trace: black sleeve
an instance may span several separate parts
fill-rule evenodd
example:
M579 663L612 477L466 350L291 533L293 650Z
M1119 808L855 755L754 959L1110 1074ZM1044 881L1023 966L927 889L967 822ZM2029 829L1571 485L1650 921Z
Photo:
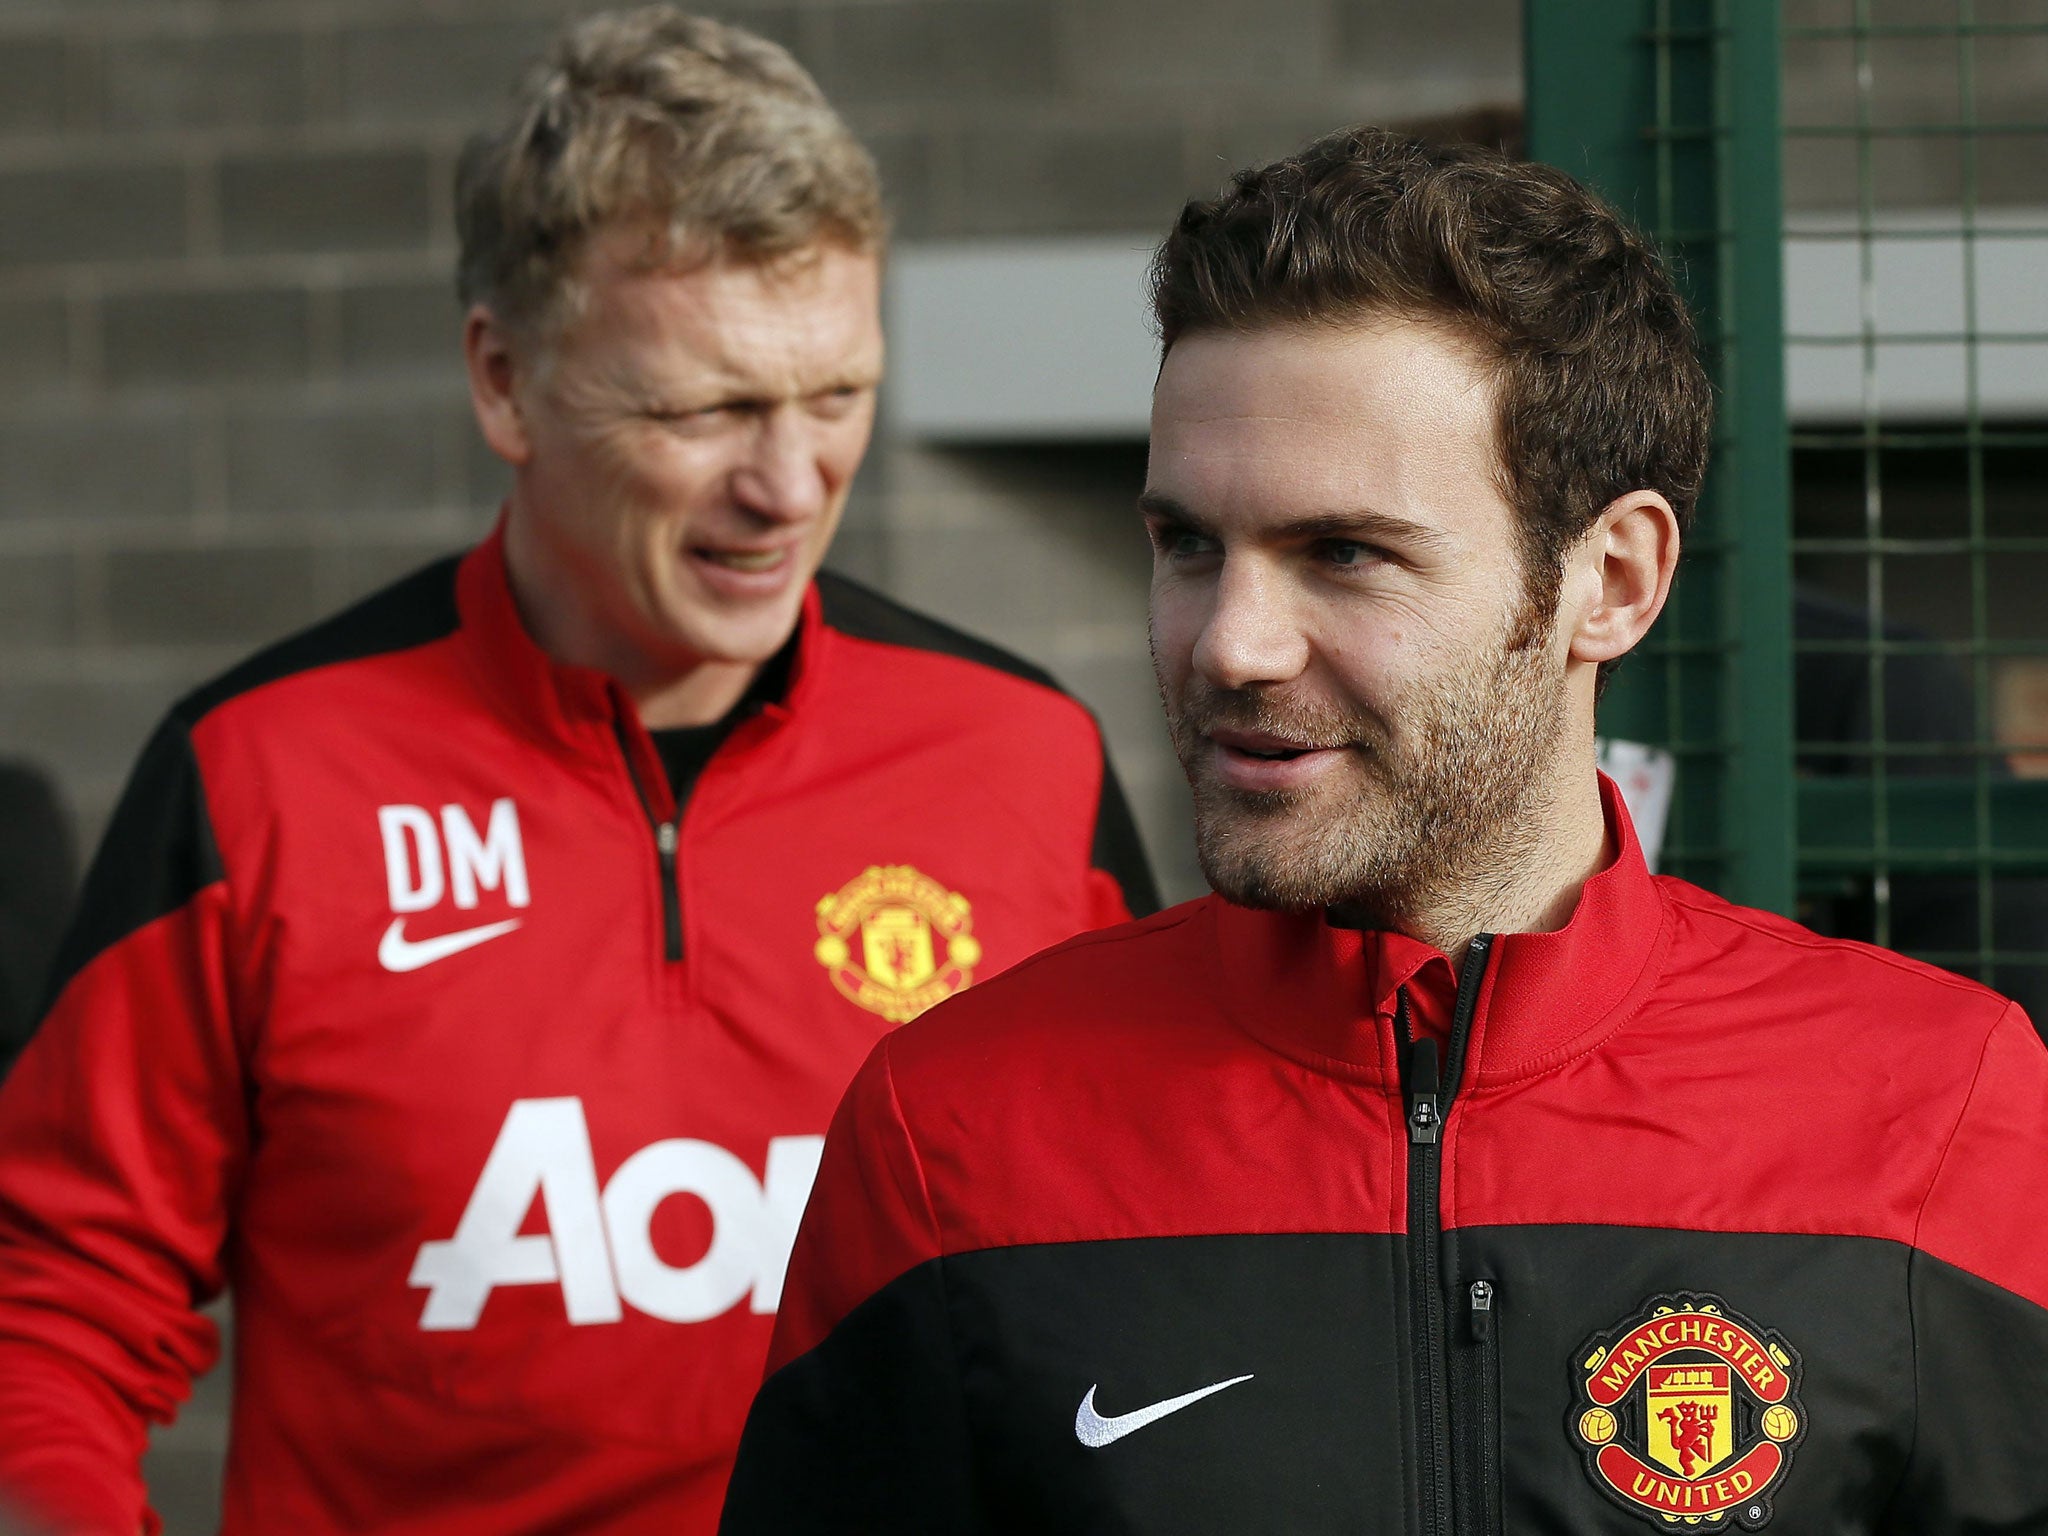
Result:
M40 771L25 764L0 764L0 1072L26 1042L45 995L47 976L74 896L76 868L70 823L54 785Z
M1882 1530L1892 1536L2048 1536L2048 1458L2042 1455L2037 1421L2048 1396L2048 1309L1938 1259L1915 1252L1911 1272L1916 1408L1913 1450Z
M933 1259L897 1278L846 1316L819 1345L775 1372L764 1384L749 1414L720 1527L720 1536L911 1536L984 1536L991 1528L978 1499L944 1291L943 1260Z
M1092 865L1108 874L1120 888L1132 918L1143 918L1157 912L1161 906L1156 884L1133 817L1105 744L1101 785L1092 854Z

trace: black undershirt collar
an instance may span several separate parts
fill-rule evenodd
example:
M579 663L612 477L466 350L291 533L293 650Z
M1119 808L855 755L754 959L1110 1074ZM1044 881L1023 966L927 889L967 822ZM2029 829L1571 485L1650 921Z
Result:
M719 720L706 725L654 729L648 732L667 775L678 810L686 803L695 784L712 757L733 731L767 705L782 701L787 694L798 638L794 633L781 650L760 668L739 700Z

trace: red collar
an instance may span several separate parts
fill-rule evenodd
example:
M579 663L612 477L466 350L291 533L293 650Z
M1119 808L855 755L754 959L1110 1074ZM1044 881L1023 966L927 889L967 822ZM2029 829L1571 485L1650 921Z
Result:
M1567 926L1553 932L1502 934L1492 947L1467 1046L1466 1086L1486 1088L1533 1075L1596 1046L1640 1005L1660 971L1668 939L1665 909L1615 784L1601 775L1602 806L1618 851L1612 862L1586 882ZM1393 1021L1397 994L1404 986L1417 1010L1448 1020L1457 984L1450 962L1437 948L1397 932L1333 928L1321 914L1258 912L1211 897L1216 943L1228 1006L1241 1027L1278 1051L1322 1069L1397 1085Z
M674 812L667 800L667 781L634 706L616 680L600 670L561 663L548 656L529 635L512 596L504 555L503 516L491 534L461 561L455 595L472 675L499 706L547 747L616 762L623 742L643 786L657 797L656 812L665 819ZM767 705L727 745L736 745L740 735L773 729L789 719L820 684L823 624L819 591L813 582L804 596L797 649L785 700Z

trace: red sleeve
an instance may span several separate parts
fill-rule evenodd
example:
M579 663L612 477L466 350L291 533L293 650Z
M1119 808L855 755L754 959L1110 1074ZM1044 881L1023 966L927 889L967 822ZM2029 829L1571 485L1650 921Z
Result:
M172 725L147 750L95 864L58 971L69 978L0 1092L0 1499L59 1532L128 1536L153 1526L138 1465L149 1422L166 1422L217 1353L216 1331L193 1307L222 1289L221 1247L248 1138L244 1079L230 1017L224 949L227 899L184 731Z
M830 1126L820 1168L792 1253L769 1359L768 1374L815 1347L853 1309L892 1280L940 1254L938 1234L918 1160L896 1100L886 1036L875 1048L843 1098Z

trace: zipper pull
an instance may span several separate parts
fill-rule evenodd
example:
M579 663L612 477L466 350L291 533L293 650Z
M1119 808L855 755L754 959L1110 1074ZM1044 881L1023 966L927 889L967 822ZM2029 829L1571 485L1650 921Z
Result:
M657 850L664 860L672 860L677 850L678 842L678 829L675 821L667 821L659 824L656 829Z
M1482 1279L1471 1282L1469 1289L1471 1336L1476 1343L1490 1342L1493 1326L1494 1287L1489 1281Z
M1433 1039L1425 1038L1413 1042L1409 1051L1409 1126L1412 1142L1419 1144L1436 1144L1441 1130L1437 1047Z

